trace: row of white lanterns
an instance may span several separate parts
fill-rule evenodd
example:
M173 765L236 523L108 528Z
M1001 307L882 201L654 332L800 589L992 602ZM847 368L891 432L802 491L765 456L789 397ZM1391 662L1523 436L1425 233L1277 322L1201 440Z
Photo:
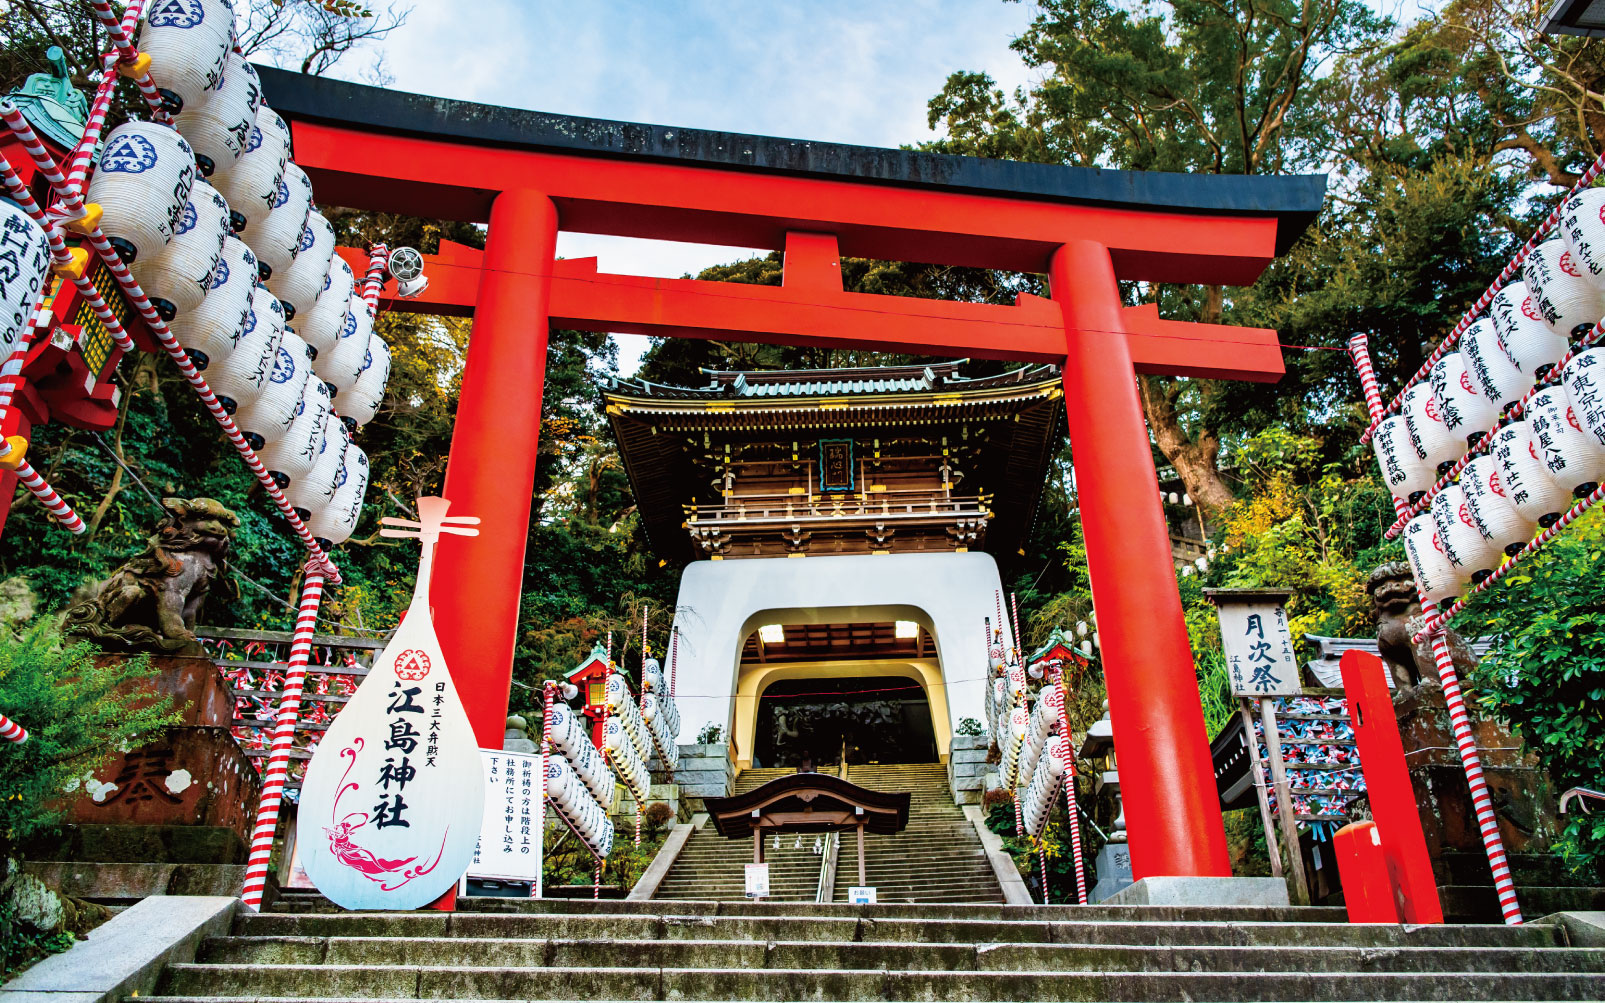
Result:
M1472 324L1462 336L1459 351L1448 353L1433 366L1428 379L1406 390L1400 414L1385 419L1375 431L1374 448L1386 482L1394 494L1416 503L1508 409L1539 385L1520 417L1498 427L1487 452L1468 462L1457 481L1433 496L1430 508L1406 523L1404 541L1422 596L1441 602L1490 575L1505 557L1523 549L1540 527L1552 526L1571 505L1605 481L1605 385L1596 371L1605 360L1605 347L1582 349L1557 374L1555 366L1605 315L1605 189L1591 188L1572 196L1564 206L1560 234L1538 245L1525 262L1522 278L1497 292L1486 317Z
M312 185L290 156L289 130L264 101L255 71L235 49L234 15L227 0L188 0L182 5L158 4L147 10L138 39L164 97L177 111L173 125L133 120L108 133L87 197L103 210L101 227L271 475L325 549L346 541L357 524L368 482L368 457L351 435L374 416L388 380L392 359L349 265L336 253L333 227L312 205Z

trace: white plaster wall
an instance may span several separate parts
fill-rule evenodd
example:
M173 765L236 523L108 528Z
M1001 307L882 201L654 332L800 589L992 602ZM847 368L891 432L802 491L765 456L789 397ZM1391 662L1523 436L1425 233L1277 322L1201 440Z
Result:
M986 553L937 553L933 554L845 555L693 562L683 572L677 603L677 622L680 628L677 697L681 720L680 743L691 743L705 724L715 722L730 739L742 641L760 625L912 620L923 625L935 640L946 690L950 730L955 732L961 717L984 719L983 693L986 658L983 618L992 616L1001 582L994 559ZM750 759L751 749L737 749L738 759Z

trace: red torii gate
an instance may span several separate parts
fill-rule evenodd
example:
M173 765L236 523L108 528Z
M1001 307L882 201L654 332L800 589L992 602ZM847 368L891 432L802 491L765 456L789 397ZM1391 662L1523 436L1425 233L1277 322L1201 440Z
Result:
M490 224L484 253L448 243L429 266L431 289L410 307L475 316L443 494L460 510L483 518L481 536L441 541L432 595L439 635L482 742L499 743L507 704L533 480L548 326L1061 363L1113 724L1118 734L1135 876L1231 874L1206 737L1146 427L1133 376L1137 372L1273 381L1284 372L1274 331L1163 321L1154 309L1123 307L1116 278L1182 283L1249 284L1307 225L1321 205L1324 177L1262 178L1150 174L1011 163L580 119L430 98L259 68L269 102L291 123L295 155L326 204ZM785 250L784 281L779 288L599 274L593 260L555 261L558 229ZM1048 273L1053 299L1023 296L1012 307L844 293L840 254Z

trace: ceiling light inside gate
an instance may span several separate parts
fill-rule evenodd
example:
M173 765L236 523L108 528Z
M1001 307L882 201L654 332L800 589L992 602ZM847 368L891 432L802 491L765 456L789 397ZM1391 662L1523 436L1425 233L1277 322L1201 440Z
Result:
M918 637L919 628L917 623L910 621L895 621L895 637L899 639L914 639Z
M785 644L783 625L777 624L771 624L759 627L759 637L765 644Z

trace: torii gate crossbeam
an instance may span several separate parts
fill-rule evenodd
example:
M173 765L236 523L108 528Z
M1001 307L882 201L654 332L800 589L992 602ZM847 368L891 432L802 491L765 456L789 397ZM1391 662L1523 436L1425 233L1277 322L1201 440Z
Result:
M892 351L1061 361L1087 547L1136 876L1230 874L1191 655L1134 374L1139 370L1274 380L1282 369L1273 331L1177 324L1122 306L1116 279L1247 284L1302 231L1320 207L1325 179L1191 176L1063 168L595 121L434 99L260 68L266 96L291 123L296 157L330 205L490 223L483 258L456 276L457 291L439 307L475 316L444 490L459 510L482 517L481 536L441 541L432 594L438 633L482 742L499 744L507 703L539 425L547 333L550 323L686 337L716 336L799 344L850 344ZM786 250L786 283L779 289L599 275L582 263L553 260L558 229ZM1009 307L847 294L833 273L839 254L1048 273L1053 301L1031 297Z

